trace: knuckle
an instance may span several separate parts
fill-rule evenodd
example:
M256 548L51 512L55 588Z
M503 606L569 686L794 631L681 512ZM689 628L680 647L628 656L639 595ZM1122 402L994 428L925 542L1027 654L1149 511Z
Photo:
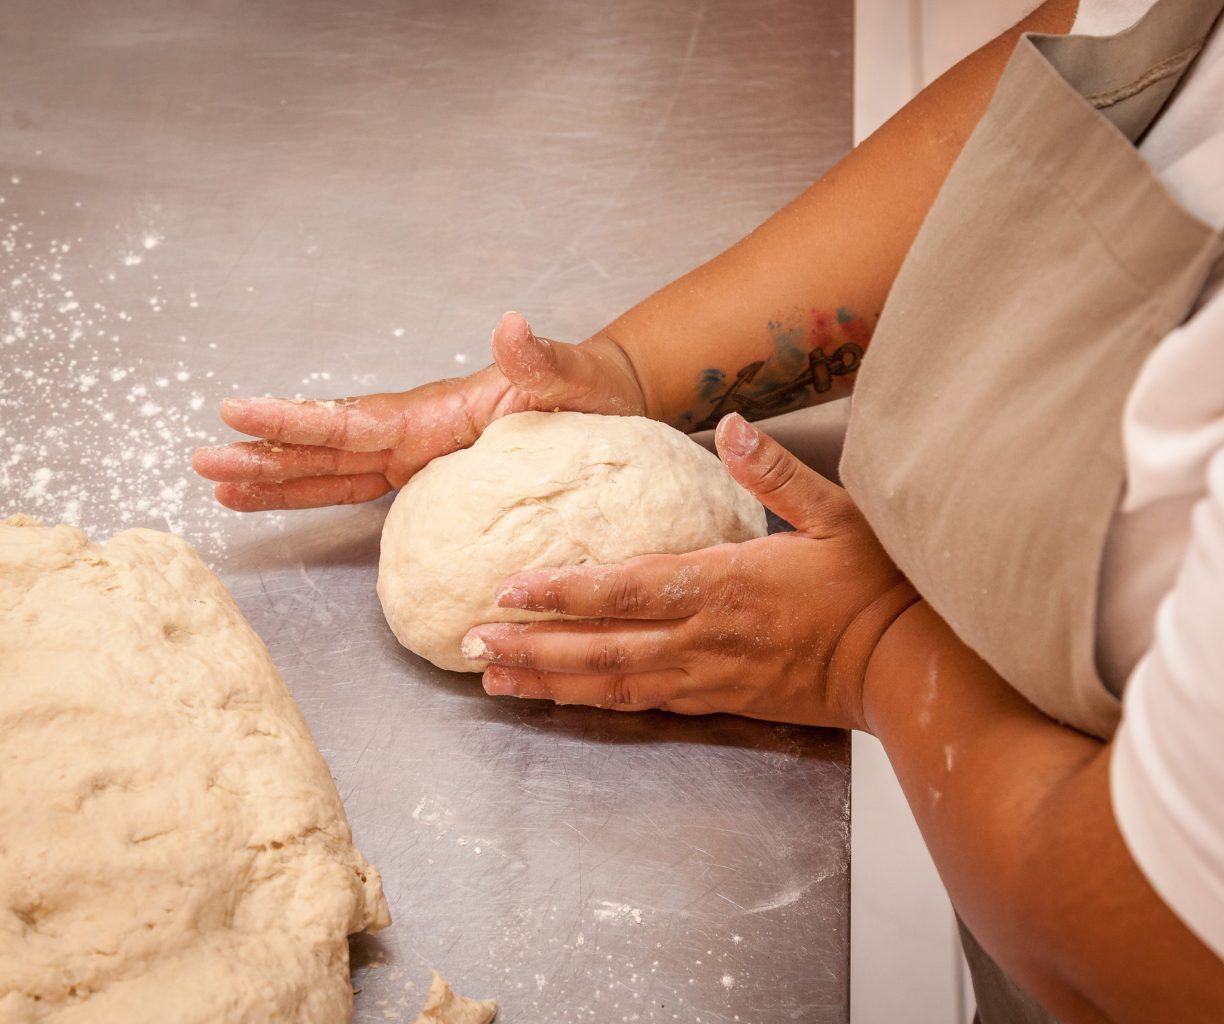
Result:
M759 476L760 490L764 493L773 493L786 487L794 481L799 471L799 462L784 449L778 447L769 451Z
M759 596L752 593L750 588L734 575L729 574L717 583L717 606L722 613L733 621L759 603Z
M612 707L627 705L636 705L642 703L642 696L641 689L631 676L616 675L609 678L603 706Z
M614 673L623 665L626 659L626 653L623 648L618 642L606 640L599 640L592 644L587 654L586 662L589 668L598 673Z
M343 406L337 412L329 425L324 443L327 446L340 449L347 448L351 427L350 406Z
M620 575L612 579L609 594L610 612L627 616L635 615L643 610L645 603L645 594L639 582L631 576Z
M262 432L265 437L272 439L283 437L289 428L289 417L288 410L282 406L278 406L268 417L266 425L266 433Z
M480 436L482 430L477 417L470 403L470 395L458 380L451 384L454 389L452 434L456 447L461 448L469 445Z

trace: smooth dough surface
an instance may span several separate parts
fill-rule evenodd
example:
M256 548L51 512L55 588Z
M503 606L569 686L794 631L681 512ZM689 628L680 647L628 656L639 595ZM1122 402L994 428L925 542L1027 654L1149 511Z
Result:
M47 527L20 517L0 524L0 1023L233 1024L348 1022L353 1012L346 935L390 924L379 876L355 848L334 781L269 654L223 586L185 541L148 529L126 531L97 546L72 526Z
M382 533L378 589L386 619L402 644L445 670L481 671L486 663L465 658L460 649L461 638L476 624L498 621L529 621L550 616L497 608L495 589L511 574L529 568L611 563L648 553L682 553L723 543L750 540L767 532L764 509L734 481L717 458L678 431L651 419L563 412L528 412L496 419L472 447L434 460L408 482L394 501Z

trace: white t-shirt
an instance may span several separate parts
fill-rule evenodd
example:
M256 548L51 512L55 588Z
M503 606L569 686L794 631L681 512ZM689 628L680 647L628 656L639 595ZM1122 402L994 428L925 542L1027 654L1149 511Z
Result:
M1143 363L1122 416L1127 489L1112 526L1103 562L1098 619L1098 662L1111 686L1126 680L1122 724L1114 739L1111 769L1112 802L1121 832L1139 867L1165 902L1216 953L1224 958L1224 288L1161 341ZM1139 146L1142 154L1180 203L1204 221L1224 230L1224 27L1218 26L1164 113ZM1145 14L1155 0L1081 0L1073 32L1100 35L1121 31Z

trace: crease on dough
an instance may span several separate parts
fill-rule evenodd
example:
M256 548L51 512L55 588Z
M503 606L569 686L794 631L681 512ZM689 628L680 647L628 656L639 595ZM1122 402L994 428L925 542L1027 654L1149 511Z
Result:
M102 1021L251 1024L320 1024L352 1019L347 934L385 927L391 922L378 873L356 849L334 782L282 677L223 585L180 537L148 530L129 530L95 546L80 530L15 516L0 526L0 1022L94 1024Z
M471 627L488 622L527 622L559 617L497 607L494 594L508 576L526 569L615 562L650 553L679 554L714 545L752 540L766 533L766 516L759 503L733 480L715 456L672 427L645 418L561 412L525 412L496 419L471 447L433 460L400 489L383 529L377 589L386 619L401 644L446 670L480 672L488 662L464 655L461 641Z

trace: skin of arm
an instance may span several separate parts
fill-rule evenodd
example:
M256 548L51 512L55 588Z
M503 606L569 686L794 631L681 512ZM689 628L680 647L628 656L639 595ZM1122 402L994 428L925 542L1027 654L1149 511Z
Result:
M907 610L891 626L870 657L862 693L864 724L883 744L955 906L977 938L1007 970L1064 1021L1218 1021L1224 1018L1224 963L1186 928L1153 890L1127 850L1110 806L1108 745L1057 724L1030 705L959 640L925 601Z
M1012 50L1023 32L1066 33L1074 20L1078 0L1052 0L941 76L802 194L733 247L630 309L596 336L613 339L629 357L641 383L647 415L686 429L709 425L714 401L757 363L764 364L737 392L749 401L725 403L720 411L737 411L752 419L850 393L854 366L839 374L847 359L838 360L825 380L813 373L801 391L808 352L819 347L827 358L846 342L865 350L895 277L944 179L985 109Z
M261 440L198 450L192 462L198 473L217 483L216 498L240 512L370 501L402 485L429 460L474 443L488 423L502 415L533 409L648 415L688 430L712 425L718 416L735 410L754 419L847 394L893 280L939 188L984 109L1021 32L1065 32L1073 22L1078 0L1047 0L1024 21L971 55L932 84L798 198L724 253L653 295L578 346L537 338L519 314L503 316L491 339L495 363L465 378L435 382L407 391L320 402L266 398L225 401L220 416L230 427Z
M967 649L903 581L842 493L732 416L719 432L720 451L734 476L800 531L743 545L512 579L498 594L502 605L595 617L596 623L477 627L474 633L494 661L484 678L489 692L636 709L661 706L683 713L726 711L775 720L865 729L882 740L950 892L965 920L1005 969L1067 1021L1224 1020L1224 965L1161 903L1129 856L1109 808L1108 747L1042 717ZM892 281L941 183L978 119L1020 31L1066 32L1075 17L1075 0L1052 0L936 82L802 196L726 253L654 295L579 346L536 339L520 316L504 318L492 340L496 364L468 378L330 404L264 399L227 403L221 414L232 427L271 443L251 442L197 452L196 468L218 483L219 500L238 510L305 507L375 498L402 484L431 458L470 444L494 417L533 407L644 414L688 427L709 416L719 390L703 393L709 370L729 385L744 368L778 355L778 331L804 330L793 344L803 352L832 340L864 348ZM793 378L762 367L743 395L757 401ZM845 393L854 375L830 373L830 390L796 393L795 403ZM813 601L813 580L830 600ZM662 608L648 596L674 594Z
M973 933L1003 968L1068 1024L1224 1021L1224 963L1187 929L1151 888L1127 850L1110 807L1108 745L1059 724L1036 710L967 647L905 581L843 490L821 477L738 416L728 416L715 434L720 456L733 477L797 531L678 556L647 556L616 565L528 571L506 581L496 595L502 606L591 617L596 621L482 625L471 631L469 653L492 659L484 678L487 692L630 710L658 707L681 713L727 712L794 723L859 729L876 735L884 746L953 902Z

